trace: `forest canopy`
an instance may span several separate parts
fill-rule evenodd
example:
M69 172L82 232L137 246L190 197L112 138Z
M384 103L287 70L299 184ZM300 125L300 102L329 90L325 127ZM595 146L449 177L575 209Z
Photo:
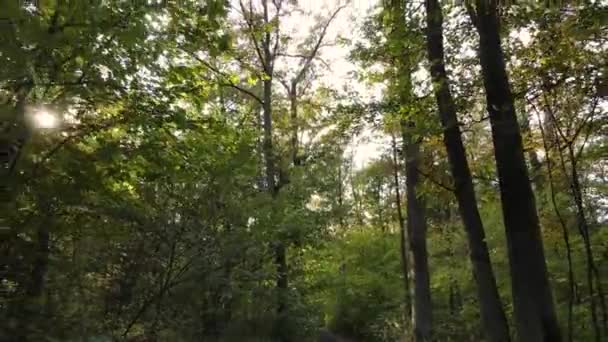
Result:
M335 341L442 341L535 342L608 341L608 3L604 1L392 0L388 1L206 0L102 0L1 0L0 11L0 341L159 341Z

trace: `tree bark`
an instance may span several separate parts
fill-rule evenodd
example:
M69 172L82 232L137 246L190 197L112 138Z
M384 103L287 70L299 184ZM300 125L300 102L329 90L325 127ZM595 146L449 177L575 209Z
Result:
M409 276L410 271L407 247L407 239L406 224L402 209L399 174L399 163L397 147L395 136L392 134L392 147L393 169L393 174L395 193L395 198L397 210L397 215L400 232L400 252L402 267L402 272L404 283L406 311L407 318L411 318L412 313L411 309L411 292Z
M420 142L414 139L408 131L413 128L413 124L402 122L402 129L404 139L407 209L407 227L413 262L414 295L413 308L413 323L415 342L422 342L431 341L432 317L432 309L430 287L430 277L426 239L427 235L427 226L422 195L418 192L419 182L418 166L420 155Z
M430 286L430 275L426 240L427 236L427 227L423 196L418 192L419 182L419 165L421 139L414 136L415 123L411 118L399 117L405 163L406 198L407 204L406 231L411 252L413 285L411 314L414 340L418 342L430 341L432 332L432 308ZM393 81L396 88L395 96L399 104L403 106L410 106L414 98L412 91L411 73L416 62L411 58L413 54L407 40L408 34L406 30L406 11L403 0L392 0L389 5L391 24L390 38L394 43L389 49L397 76Z
M442 27L443 18L441 6L437 0L426 0L427 22L427 44L428 56L431 66L431 75L440 118L444 132L444 144L447 151L449 164L454 181L455 193L461 218L465 229L469 246L469 255L472 265L473 275L476 282L478 299L480 304L482 325L486 336L489 341L510 341L510 336L507 321L499 295L487 245L485 241L485 233L477 205L477 200L457 118L454 102L449 87L449 82L444 63L444 53Z
M477 0L472 17L480 37L479 52L487 103L487 108L490 118L496 163L499 179L503 216L505 226L511 275L511 282L516 324L520 341L561 341L561 334L556 317L551 289L549 283L538 216L524 156L522 139L516 116L513 97L510 87L500 40L497 0Z
M343 163L341 158L338 167L338 178L337 182L338 188L338 205L339 209L338 213L339 217L339 224L342 229L346 228L345 227L344 210L344 192L343 188L344 186L343 173L342 171Z
M298 100L296 91L297 87L297 83L293 83L288 93L290 104L290 119L292 127L291 138L291 156L292 162L294 166L300 166L300 160L298 154L298 133L299 129L298 118Z

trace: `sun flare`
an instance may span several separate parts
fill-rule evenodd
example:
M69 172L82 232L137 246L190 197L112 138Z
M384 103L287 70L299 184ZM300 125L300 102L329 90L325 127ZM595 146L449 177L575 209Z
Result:
M37 128L44 128L42 129L54 128L58 126L58 120L56 116L52 113L46 110L41 110L34 113L33 118L34 123Z

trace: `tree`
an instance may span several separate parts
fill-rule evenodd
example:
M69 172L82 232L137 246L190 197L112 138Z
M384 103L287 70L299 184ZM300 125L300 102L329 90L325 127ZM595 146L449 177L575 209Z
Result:
M89 7L74 6L64 3L46 3L28 7L21 3L7 3L3 9L7 18L1 27L2 53L2 62L8 66L1 74L0 88L7 101L2 104L3 114L3 128L0 146L2 169L0 192L2 203L2 220L9 223L18 202L16 198L20 191L20 165L29 143L37 138L36 125L31 123L42 106L49 110L71 108L78 114L78 107L85 107L93 96L97 105L114 101L123 94L129 78L136 73L134 65L144 65L157 55L154 44L136 49L132 40L143 39L147 31L145 15L154 13L153 9L116 3L97 4ZM40 310L46 290L46 281L49 264L49 252L53 238L51 229L53 219L40 224L36 233L37 246L29 279L20 281L19 285L27 289L19 302L23 308L13 304L16 333L19 338L25 338L29 331L26 323L30 320L36 321L35 313ZM22 227L13 227L5 233L10 241L19 240ZM53 216L57 209L51 204L42 204L43 211ZM100 65L114 69L116 76L109 80ZM119 51L125 51L120 58L106 58ZM39 202L53 202L48 198L39 196Z
M273 84L276 74L276 63L281 54L285 54L286 47L282 45L284 38L280 31L283 1L273 1L274 9L274 17L270 17L268 0L263 0L262 5L262 12L260 17L254 12L253 4L250 0L248 8L241 0L240 6L246 25L246 30L257 57L257 62L261 70L263 88L261 97L254 97L262 104L263 152L265 163L266 188L275 199L287 180L286 170L281 169L279 156L273 147ZM289 83L283 82L290 102L291 136L291 160L294 165L299 165L298 152L298 97L302 95L298 88L300 83L307 75L325 37L329 25L343 7L338 7L324 24L320 26L316 41L312 47L311 51L303 55L302 65L294 77ZM277 268L277 312L278 318L276 327L277 339L284 341L289 340L288 333L285 328L287 311L288 274L287 255L288 242L279 237L274 244L275 261Z
M413 285L413 328L416 341L431 341L431 323L432 309L430 287L430 273L428 264L427 241L427 226L424 200L420 187L420 172L422 136L416 131L416 124L414 120L415 113L419 110L415 105L416 100L413 95L411 75L415 59L411 57L415 52L407 47L407 41L398 41L406 39L406 10L401 1L395 1L389 9L393 33L390 38L394 40L393 54L396 66L397 80L396 79L397 94L396 98L400 106L399 113L400 117L399 122L401 129L405 165L407 209L407 217L406 221L410 247L412 255Z
M540 273L531 273L538 243L525 239L525 251L512 243L534 235L532 225L514 227L510 217L507 242L500 198L525 201L526 188L501 188L505 178L514 184L511 169L530 169L548 278L555 295L555 313L571 341L602 340L607 326L604 289L608 286L604 261L608 255L608 180L605 82L606 28L602 21L606 6L598 2L547 8L519 2L501 8L499 46L494 26L485 18L483 63L508 69L489 75L494 91L512 83L514 112L489 113L484 106L484 77L479 65L476 28L464 10L429 0L424 3L400 0L377 6L369 13L349 4L329 10L288 1L107 1L93 3L73 1L5 2L0 9L0 145L4 144L0 236L0 335L1 341L258 341L331 339L382 342L404 340L479 341L508 339L504 320L487 321L487 294L521 314L521 296L510 299L508 259L528 257L517 286L538 289ZM522 153L492 145L493 137L518 142L504 127L519 127ZM480 287L478 256L482 256L485 278L489 285ZM344 26L345 13L363 18ZM465 216L480 229L470 235ZM495 149L513 158L506 166ZM508 118L509 126L495 125L497 119ZM32 116L47 125L28 125Z
M496 163L500 185L500 190L511 272L513 301L519 341L560 341L561 335L554 308L553 300L546 267L545 258L534 196L529 179L523 151L522 139L517 119L500 40L498 9L497 1L477 1L474 8L468 4L475 25L479 34L479 55L482 71L488 111L490 118Z
M411 316L412 302L411 304L410 273L410 266L408 254L408 248L407 244L408 240L408 232L404 215L402 211L402 202L401 189L399 173L400 168L399 157L399 153L395 136L393 133L391 139L392 160L395 197L395 203L397 214L397 218L399 226L400 238L399 240L400 244L400 252L402 267L402 272L404 281L405 297L405 303L407 316Z
M451 172L454 179L454 187L460 213L467 235L474 278L477 283L478 296L481 309L482 324L486 335L491 341L509 341L510 337L506 318L499 295L485 237L484 227L477 206L477 201L465 150L462 140L454 103L449 86L449 81L444 64L444 55L442 27L443 19L442 9L438 1L432 0L426 0L427 47L436 101L439 108L438 112L444 131L444 144L447 151Z

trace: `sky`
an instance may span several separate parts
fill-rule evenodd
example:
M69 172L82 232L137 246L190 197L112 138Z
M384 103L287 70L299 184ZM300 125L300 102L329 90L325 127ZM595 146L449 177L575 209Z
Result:
M340 6L345 5L329 27L325 41L330 42L335 41L337 37L341 36L354 41L361 37L359 28L366 16L370 15L379 1L375 0L298 0L299 7L308 15L297 14L284 21L285 27L292 31L294 37L302 39L308 35L317 15L326 18ZM346 86L357 91L365 101L380 97L382 90L380 86L372 88L357 81L352 74L358 67L347 59L351 48L340 44L322 47L320 56L330 65L330 70L325 71L318 81L335 89L342 89ZM388 147L386 137L376 136L371 130L367 129L362 132L361 136L355 138L349 147L347 154L353 153L354 168L361 168L370 161L380 156L382 149Z
M329 27L326 41L331 41L340 35L354 41L361 38L360 28L364 19L374 11L382 0L298 0L298 4L305 12L309 12L309 16L296 16L288 18L284 24L294 30L294 36L304 38L310 33L310 29L315 20L315 16L327 17L339 6L346 5ZM351 47L338 44L323 48L321 55L332 68L322 76L319 81L336 89L340 89L347 85L358 92L364 101L377 100L381 99L383 88L381 84L373 87L363 84L352 77L351 73L357 70L357 66L348 60L348 55ZM353 160L355 168L361 168L374 159L378 158L390 143L389 137L373 133L371 129L365 129L360 136L355 138L349 149L353 152ZM512 38L517 38L525 45L529 44L532 38L531 32L526 29L522 29L517 32L511 32ZM428 79L429 75L425 68L414 72L414 78L419 80ZM475 54L474 49L461 52L467 54Z
M294 39L293 45L309 36L313 26L317 21L318 17L327 18L340 6L344 6L329 27L324 42L333 42L338 37L342 36L354 42L361 38L360 28L365 18L374 12L382 0L298 0L298 6L305 13L293 13L288 17L284 17L281 24L281 29L289 32ZM322 47L319 55L330 65L330 69L325 71L316 81L334 89L342 89L346 86L360 94L360 100L365 101L379 100L382 96L383 86L379 84L372 86L361 83L353 76L353 72L357 71L357 65L348 60L348 56L352 47L339 44ZM374 159L378 158L390 143L389 137L375 133L370 129L364 129L361 135L355 138L347 150L348 155L352 154L355 169L360 169ZM529 43L531 37L529 31L523 30L515 34L525 44ZM414 77L420 80L430 77L425 68L414 73ZM253 0L255 5L260 0ZM476 53L472 50L465 53Z

